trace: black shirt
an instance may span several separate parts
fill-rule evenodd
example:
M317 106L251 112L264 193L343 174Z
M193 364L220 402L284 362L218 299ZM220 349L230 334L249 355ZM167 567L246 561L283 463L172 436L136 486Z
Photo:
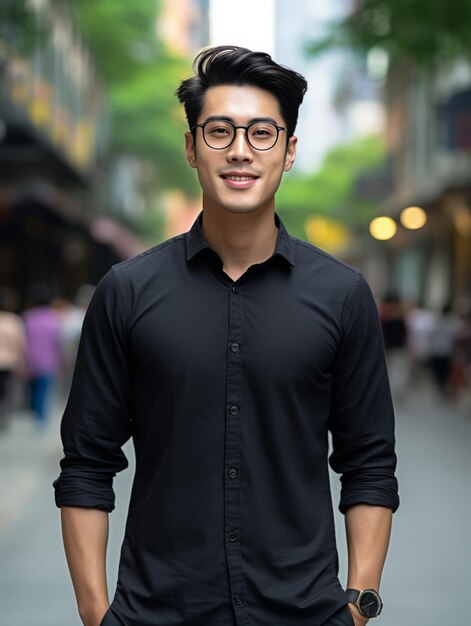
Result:
M375 303L362 274L311 245L289 236L277 216L278 238L275 252L267 261L252 266L235 282L223 272L221 258L211 249L201 230L201 214L191 230L111 269L98 286L86 316L73 383L61 430L65 451L61 475L55 483L57 504L113 510L112 477L128 465L120 447L132 436L136 454L136 470L122 552L117 589L111 608L126 626L317 626L348 601L337 577L337 557L328 469L328 430L334 438L330 466L342 476L341 511L361 502L397 509L398 501L395 467L393 412L384 360L382 335Z

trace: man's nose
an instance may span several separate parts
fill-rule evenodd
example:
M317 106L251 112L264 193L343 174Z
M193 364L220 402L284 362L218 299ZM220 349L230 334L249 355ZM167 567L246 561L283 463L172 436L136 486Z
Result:
M231 161L239 160L250 161L253 159L253 153L251 148L246 138L246 132L243 128L239 128L235 130L235 136L233 141L228 150L227 157L228 160Z

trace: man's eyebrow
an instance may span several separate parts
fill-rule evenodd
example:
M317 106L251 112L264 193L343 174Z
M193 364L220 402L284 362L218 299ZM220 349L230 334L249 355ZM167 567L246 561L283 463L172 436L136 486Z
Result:
M237 125L234 119L230 117L222 115L213 115L206 118L204 122L217 121L226 121L231 123L237 126ZM247 125L254 123L265 122L271 123L277 125L279 125L277 121L270 117L258 117L250 119Z

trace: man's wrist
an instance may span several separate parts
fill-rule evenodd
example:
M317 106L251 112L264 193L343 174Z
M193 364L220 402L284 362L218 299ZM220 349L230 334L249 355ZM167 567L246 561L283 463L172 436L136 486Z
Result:
M372 588L368 588L361 590L349 587L346 590L346 594L347 602L355 606L362 617L371 618L378 617L381 613L383 606L382 600L378 592Z
M353 603L349 602L348 605L351 612L355 620L355 626L358 624L362 626L366 625L369 621L369 618L366 617L361 614L357 606Z
M109 604L107 603L103 605L96 606L86 611L80 612L80 616L83 624L83 626L99 626L101 623L105 614L109 608Z

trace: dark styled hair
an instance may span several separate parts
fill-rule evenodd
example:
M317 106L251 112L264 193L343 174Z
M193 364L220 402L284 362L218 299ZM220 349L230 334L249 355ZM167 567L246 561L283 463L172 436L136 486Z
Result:
M195 125L203 107L205 94L210 87L223 85L254 86L266 90L276 97L280 107L280 111L286 123L289 137L294 134L297 121L299 108L307 89L307 81L299 73L278 64L265 52L254 52L248 49L236 46L217 46L201 50L195 58L193 66L195 75L182 81L176 92L178 99L184 106L186 115L190 128Z

